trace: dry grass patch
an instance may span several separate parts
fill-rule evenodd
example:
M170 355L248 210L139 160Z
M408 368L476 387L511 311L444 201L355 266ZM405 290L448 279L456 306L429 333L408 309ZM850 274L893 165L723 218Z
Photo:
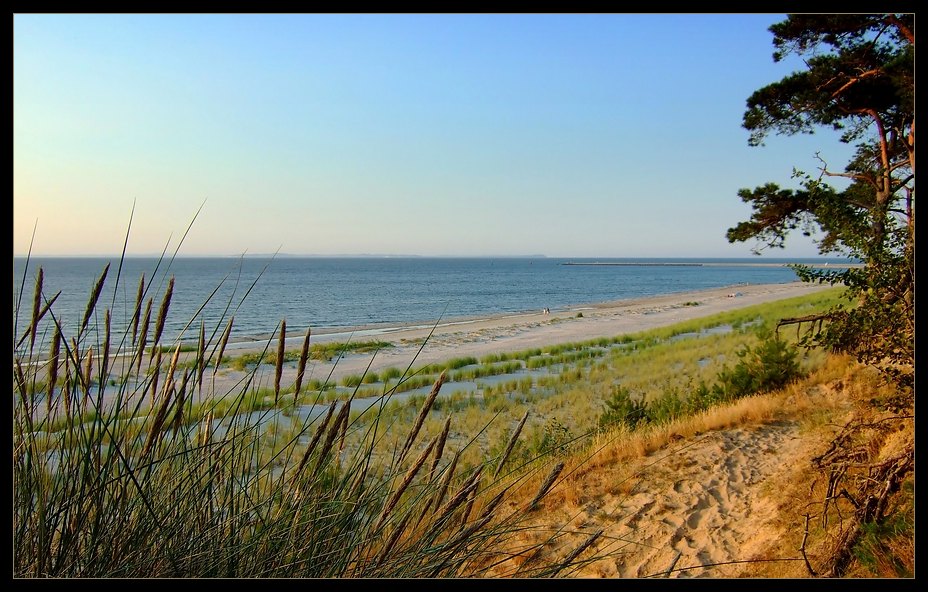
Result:
M764 560L727 570L724 577L808 577L806 569L798 554L804 538L804 514L810 513L810 504L820 502L824 494L818 473L810 459L823 452L852 410L867 407L860 395L869 393L871 399L880 387L870 371L845 356L832 356L822 361L821 370L772 394L752 396L662 425L651 425L632 431L623 425L594 437L589 445L564 459L565 468L536 510L542 523L549 521L574 530L555 545L540 545L541 557L551 553L565 554L571 545L578 545L599 528L607 528L592 546L601 554L611 553L610 559L583 568L582 576L617 575L611 557L636 547L634 540L616 538L614 523L621 518L633 527L635 519L611 514L608 508L617 507L614 500L649 494L651 479L658 475L673 481L673 475L693 468L700 462L688 456L687 450L713 434L744 427L774 424L802 438L796 453L809 462L788 462L750 490L760 504L774 508L770 529L783 535L753 541L751 559ZM878 430L882 437L862 442L873 458L888 458L914 439L914 432L906 427L888 433ZM535 473L513 490L512 508L530 498L544 480L544 473ZM806 550L813 565L822 562L828 550L823 546L823 530L814 528ZM694 510L665 500L657 504L669 517ZM523 533L516 538L525 547L538 544L537 534ZM878 568L887 561L885 548L870 563ZM902 537L891 544L897 552L905 552L907 542ZM891 566L895 574L904 569L897 560ZM867 417L879 421L884 415L876 414ZM654 491L656 503L660 500L660 492ZM760 453L776 453L773 448Z
M778 521L785 535L770 544L761 558L784 556L804 547L811 568L820 576L832 568L850 529L856 529L855 507L850 498L867 499L866 487L878 473L872 468L898 458L914 445L914 417L880 408L873 403L892 394L874 371L843 356L833 356L815 376L816 381L805 397L793 396L801 402L805 401L807 410L802 422L803 437L813 443L808 462L796 465L766 487L778 506ZM902 482L899 491L886 497L886 519L861 525L858 539L846 552L845 565L838 567L844 577L910 577L914 572L914 477ZM737 577L769 577L784 578L807 577L811 575L804 562L752 564L741 571ZM817 460L836 456L848 459L837 464L820 464Z

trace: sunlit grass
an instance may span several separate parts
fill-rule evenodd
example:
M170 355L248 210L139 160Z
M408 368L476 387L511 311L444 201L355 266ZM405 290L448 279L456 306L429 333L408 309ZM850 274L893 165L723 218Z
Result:
M341 385L314 378L300 385L278 384L282 365L354 354L371 354L392 344L378 341L328 345L290 351L269 340L265 352L224 357L231 317L181 349L158 341L172 291L158 300L142 288L127 310L156 310L153 321L146 314L139 333L121 335L57 326L58 337L47 334L14 347L14 574L22 576L173 577L436 577L486 574L495 553L512 551L512 533L529 527L533 513L494 514L494 496L513 483L540 485L557 462L598 462L591 452L606 437L620 439L631 454L657 446L669 429L686 430L685 423L665 423L638 433L601 430L598 423L606 400L617 383L634 390L647 402L673 389L684 394L697 382L713 378L741 346L756 342L756 328L830 303L820 295L727 313L658 330L437 363L408 372L397 368L342 377ZM701 430L772 411L746 399L740 411L714 411L678 421L701 422ZM213 376L231 366L244 374L238 384L224 393L215 390ZM509 574L530 576L560 573L564 556ZM477 392L440 395L443 381L478 381ZM109 313L95 289L86 315ZM736 330L680 339L725 324ZM273 388L262 374L261 364L277 371ZM493 386L478 383L481 378L512 375ZM397 399L398 394L428 386L433 391ZM532 368L554 370L545 376L519 375ZM822 361L811 354L802 361L812 369ZM302 415L304 406L319 406L321 413ZM117 359L120 347L137 353Z
M328 381L280 384L282 364L297 362L300 377L309 355L336 356L346 353L343 346L294 354L284 351L285 324L279 326L279 348L269 341L275 377L272 387L257 367L271 359L268 353L236 357L228 364L247 368L240 382L225 392L214 388L233 321L231 314L211 333L201 330L190 360L180 362L181 347L160 342L175 284L158 300L148 294L151 283L140 282L137 300L125 306L138 314L138 325L121 336L98 330L86 320L113 314L101 291L107 280L108 266L93 289L83 321L74 327L60 325L49 307L55 334L14 342L13 481L13 577L448 577L484 575L498 549L507 549L511 533L532 527L529 513L497 513L498 494L512 476L491 476L498 463L457 461L488 432L489 424L458 427L456 416L441 415L442 424L428 420L445 376L434 381L431 394L411 399L419 408L389 400L399 384L429 384L431 377L384 372L384 380L398 380L392 391L382 386L382 401L353 409L349 402L332 402L325 412L301 418L300 405L323 405L336 391ZM554 576L575 559L563 556L558 561L537 563L513 574L519 576ZM32 315L14 306L14 335L22 313L30 329L39 326L43 290L39 272ZM370 352L389 345L375 342L354 345L354 353ZM363 377L349 398L357 396Z

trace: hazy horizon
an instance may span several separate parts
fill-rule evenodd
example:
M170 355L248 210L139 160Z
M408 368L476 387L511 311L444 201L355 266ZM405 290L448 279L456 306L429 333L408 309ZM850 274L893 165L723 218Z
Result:
M544 253L551 257L751 257L752 243L728 244L724 232L751 215L736 191L770 182L793 188L792 170L817 171L816 153L835 167L847 161L854 148L840 143L833 132L769 140L766 147L751 148L741 122L747 96L802 66L793 58L774 64L770 27L785 14L14 14L14 148L13 254L42 256L112 256L121 253L134 207L126 252L139 257L173 252L202 205L179 253L185 256L233 256L280 251L308 256L383 256L497 257ZM783 248L765 252L767 258L820 258L812 239L794 233Z
M176 258L207 258L227 259L250 258L260 259L289 258L408 258L487 259L623 259L642 260L655 259L702 260L725 259L740 259L755 260L759 263L764 263L765 259L813 260L840 259L854 259L846 257L833 255L799 256L780 256L770 252L758 256L754 255L738 256L681 256L635 257L599 256L594 255L584 256L569 256L534 254L527 255L511 254L465 255L434 255L378 253L338 254L257 253L233 254L216 254L202 255L178 253ZM121 254L43 254L39 255L32 253L31 258L52 258L103 259L118 258ZM162 253L140 253L136 254L127 254L125 258L156 259L161 257ZM27 255L14 254L14 259L25 259Z

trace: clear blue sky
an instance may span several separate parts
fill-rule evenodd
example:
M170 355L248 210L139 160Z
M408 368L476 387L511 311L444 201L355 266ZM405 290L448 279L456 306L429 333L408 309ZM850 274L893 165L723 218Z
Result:
M814 171L816 150L835 168L842 168L851 151L828 132L802 137L771 137L765 148L750 148L740 122L749 93L801 67L797 62L773 64L770 25L785 17L777 14L601 15L283 15L273 14L79 15L14 14L14 150L13 251L24 255L36 224L34 255L109 255L120 252L133 202L137 205L128 247L129 254L159 253L169 239L174 246L202 202L206 204L180 251L185 255L238 255L279 251L292 254L545 255L569 257L749 257L751 244L728 244L724 231L751 214L736 190L774 181L790 187L793 166ZM812 241L796 236L771 256L817 256Z

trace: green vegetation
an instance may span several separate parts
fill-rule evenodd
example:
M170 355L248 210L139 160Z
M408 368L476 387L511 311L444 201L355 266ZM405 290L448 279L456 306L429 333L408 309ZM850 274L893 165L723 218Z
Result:
M740 198L754 209L751 219L727 230L729 242L757 240L758 249L783 246L787 236L798 229L808 236L817 231L821 254L838 254L863 261L863 268L839 270L794 266L803 281L847 285L846 297L853 306L839 305L815 316L786 319L782 322L808 325L806 343L852 354L861 361L878 368L908 396L914 396L914 253L915 237L914 14L871 14L863 15L793 15L772 26L775 62L793 54L803 59L806 68L757 90L748 99L743 125L750 133L750 145L761 145L769 134L793 135L828 128L841 132L841 142L856 144L856 153L840 172L824 161L816 174L794 171L800 189L783 189L773 183L739 191ZM835 188L824 181L833 176L851 180L845 189Z
M330 361L344 355L352 353L363 354L394 347L391 342L373 340L354 342L335 342L310 345L308 359ZM223 363L227 362L235 369L241 371L260 364L275 364L275 354L269 351L264 352L243 354L232 358L223 358ZM284 352L284 362L294 362L300 359L300 350L292 350ZM166 345L167 350L173 353L173 349ZM188 351L196 351L196 347L192 345L193 349Z
M365 378L360 375L346 375L342 380L342 384L347 387L351 388L356 387L360 385Z
M181 343L179 344L169 344L161 345L159 348L162 354L173 354L176 350L182 353L197 352L197 344Z
M514 507L503 512L512 484L512 475L490 476L505 465L506 457L472 463L463 457L481 444L449 437L449 429L460 430L449 417L441 417L445 430L435 429L434 410L441 383L436 381L430 394L411 398L418 409L386 400L380 415L352 409L350 404L332 402L325 413L300 420L297 401L320 402L333 391L317 381L285 388L279 384L281 365L292 360L302 369L310 355L308 347L295 360L280 350L275 359L275 387L262 389L255 366L232 392L214 392L212 378L219 370L233 319L211 339L201 330L193 361L182 366L159 341L173 294L173 281L162 299L147 348L151 317L120 337L87 328L100 303L108 266L95 286L82 322L71 330L55 322L54 335L14 341L13 486L14 577L442 577L485 575L507 557L532 551L512 536L531 528L531 509ZM576 553L510 568L509 576L553 576L583 560ZM34 334L42 315L40 306L34 306L28 330ZM505 395L487 399L498 412L508 405ZM135 309L141 312L147 291L141 281ZM545 468L544 458L536 466L519 469L524 477ZM356 352L385 347L382 343L354 344ZM422 383L424 376L400 376L400 384ZM42 271L36 284L36 302L42 298ZM552 544L564 533L544 534ZM352 377L344 382L360 385L364 377ZM286 328L281 322L279 344L284 342ZM487 434L489 423L471 433ZM245 361L256 366L263 356Z
M402 372L399 368L391 367L384 370L380 373L380 378L385 382L391 380L396 379L402 376Z
M740 361L733 367L723 369L718 375L718 384L727 398L734 399L754 394L768 392L782 388L803 375L798 359L798 352L794 346L765 332L759 334L760 343L755 347L746 346L736 353Z
M840 289L805 297L714 315L668 327L632 335L628 334L559 344L513 352L489 354L478 360L468 357L423 366L404 376L400 368L390 367L380 372L342 377L340 384L353 390L335 390L333 384L325 385L329 392L322 398L326 401L344 400L351 396L357 399L379 398L430 387L442 371L447 371L447 382L478 382L478 390L483 396L501 393L513 398L517 394L527 395L531 390L534 398L558 394L566 387L589 379L583 368L591 368L593 378L614 366L616 358L623 352L635 355L638 363L656 373L663 373L660 364L649 362L653 350L659 359L673 343L682 338L699 336L698 342L704 344L719 343L718 349L728 348L727 353L732 359L737 355L735 349L744 343L745 336L753 335L758 329L769 328L782 314L803 314L813 310L820 310L840 300ZM700 360L708 367L718 367L716 361L725 355L720 352L707 353L700 358L681 360L674 363L685 367L698 366ZM492 386L481 385L480 379L514 373L514 378ZM548 376L520 377L522 370L546 370L557 373ZM319 380L309 382L308 391L319 391ZM579 402L589 401L592 390L579 395ZM582 425L582 433L588 432L594 426ZM289 393L293 389L283 388L281 393ZM656 398L657 394L650 392L649 397Z
M511 361L498 364L484 364L476 367L456 371L450 374L450 381L471 381L479 378L513 373L522 369L522 364L518 361Z
M557 455L563 456L569 454L571 450L571 446L576 440L570 429L555 418L551 418L540 432L540 438L537 434L528 444L528 454L532 456Z
M841 298L840 287L819 293L725 313L638 334L617 336L484 356L481 366L464 368L457 372L515 373L490 385L469 374L448 373L448 381L476 380L477 391L439 396L432 410L439 416L427 418L423 429L436 429L447 413L452 413L461 434L479 434L476 445L462 453L461 461L474 466L491 458L508 434L505 428L528 410L529 417L521 433L527 442L543 442L546 424L554 418L570 432L573 443L570 450L582 450L588 441L615 423L599 421L617 383L622 385L647 411L647 423L665 423L731 401L743 375L751 376L767 367L795 369L796 363L803 374L823 361L824 353L800 352L786 334L781 336L785 349L764 344L774 323L782 314L802 314L826 308ZM412 421L425 396L418 394L403 400L393 400L382 409L377 405L358 417L358 424L368 425L375 420L403 425ZM388 395L427 386L438 377L413 375L388 389ZM546 447L519 443L512 452L512 458L530 464ZM551 360L558 365L543 365L550 373L528 375L523 372L539 363L534 360ZM354 398L381 397L384 389L371 390L361 387ZM757 383L763 385L780 375L769 369L769 376L761 372ZM423 368L431 370L445 367L437 363ZM733 378L722 380L718 377L727 371ZM715 331L720 327L733 327L728 331ZM350 394L344 392L336 396L344 398ZM762 362L753 361L760 354Z
M466 366L478 364L478 361L475 357L469 356L467 357L453 358L445 362L433 364L423 367L419 372L426 373L432 373L437 374L445 370L455 370Z
M647 421L648 417L647 413L648 409L647 403L640 399L634 398L628 389L615 385L611 397L604 402L608 410L600 417L600 426L604 427L614 424L621 423L634 430L641 423Z
M806 67L754 92L748 99L742 126L750 132L749 145L762 145L768 134L788 135L811 133L826 128L839 132L841 141L855 145L855 153L840 171L817 155L822 165L814 174L793 170L798 189L782 189L772 182L737 193L753 210L751 218L727 230L729 242L756 240L759 249L783 246L788 235L798 230L807 236L816 235L821 254L837 254L861 260L862 267L839 270L792 266L803 281L847 286L845 302L813 314L781 318L777 326L805 327L802 345L851 354L860 362L877 369L894 389L891 395L880 397L879 406L894 415L879 420L900 425L914 415L915 269L915 178L914 14L794 14L771 26L775 62L795 54ZM904 447L889 472L883 459L873 457L867 466L853 443L860 438L871 449L877 449L867 425L851 422L834 446L838 459L831 470L843 472L829 483L830 491L839 491L852 502L841 522L849 525L834 537L839 542L826 576L844 575L852 555L869 567L875 566L879 542L887 536L886 526L907 523L887 507L888 498L914 471L914 442ZM868 476L855 482L843 470L845 461L864 468ZM848 182L837 188L826 181L835 176ZM747 377L733 373L728 380L739 385ZM894 575L907 571L893 568L880 571ZM902 539L914 541L913 528Z
M497 362L506 361L514 359L517 354L507 353L494 353L483 356L479 361L482 364L492 364Z
M906 558L914 558L912 545L915 528L914 481L909 480L902 484L902 504L884 520L865 523L861 527L861 535L851 551L863 571L862 577L901 578L915 578L914 567Z
M667 388L648 402L641 396L636 397L629 389L619 385L614 385L611 396L604 401L606 408L598 423L602 428L621 423L630 431L648 423L666 423L687 415L705 411L717 405L730 402L740 398L783 388L805 374L798 360L799 353L796 347L765 332L759 332L760 343L754 347L746 345L736 353L739 360L732 368L724 367L717 374L715 383L710 386L702 381L687 394L677 387Z

